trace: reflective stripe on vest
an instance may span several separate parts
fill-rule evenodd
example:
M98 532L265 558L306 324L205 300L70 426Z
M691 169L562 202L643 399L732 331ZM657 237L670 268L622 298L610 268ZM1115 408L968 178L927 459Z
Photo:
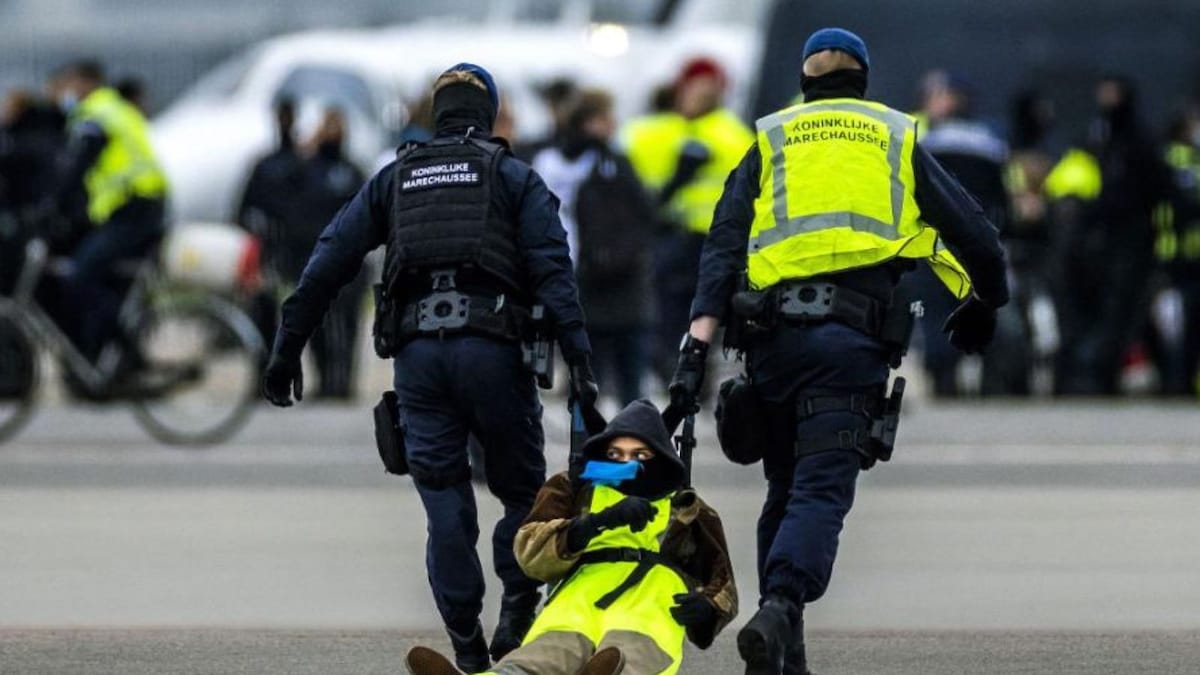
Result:
M125 100L113 89L105 87L94 91L81 102L72 117L72 123L93 122L103 130L108 142L83 179L88 198L88 215L93 224L103 224L119 209L135 197L155 199L162 198L167 191L167 181L153 152L147 123L141 112Z
M912 165L916 126L913 118L876 103L848 98L794 106L757 120L759 148L763 158L760 188L748 245L748 272L752 288L763 289L786 279L803 278L882 263L896 257L926 259L946 286L960 299L971 291L968 275L941 242L936 232L920 221Z

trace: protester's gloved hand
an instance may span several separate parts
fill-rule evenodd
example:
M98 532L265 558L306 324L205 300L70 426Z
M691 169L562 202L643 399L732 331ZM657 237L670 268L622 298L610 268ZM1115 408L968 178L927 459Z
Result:
M569 368L570 388L572 399L578 403L583 410L594 409L598 398L599 388L594 374L590 365L590 358L585 354L571 357L568 363Z
M699 398L705 375L709 344L686 334L682 342L677 367L669 386L671 405L685 411L686 414L693 414L699 410Z
M675 621L686 628L697 628L714 624L717 618L717 610L704 594L698 591L673 595L673 599L676 604L670 608L670 612Z
M277 334L273 349L264 372L263 383L263 391L266 398L275 406L288 407L292 405L291 397L293 393L297 402L303 400L303 378L301 358L305 340L300 337L281 328Z
M591 516L594 523L601 529L610 529L621 526L628 526L634 533L642 531L657 514L657 509L649 500L639 497L627 496L619 502Z
M622 501L599 512L576 518L567 530L566 546L569 552L576 553L583 550L593 538L602 531L628 524L633 532L641 532L657 514L657 508L646 499L635 497L626 497Z
M948 333L951 344L964 353L980 353L992 340L996 326L996 310L973 296L969 296L958 308L953 311L944 323L943 332Z

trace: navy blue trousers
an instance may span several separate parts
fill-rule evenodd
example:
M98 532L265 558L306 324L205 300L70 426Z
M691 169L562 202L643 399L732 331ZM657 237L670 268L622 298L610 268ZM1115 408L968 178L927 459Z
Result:
M83 354L90 359L95 359L103 347L116 333L120 307L129 283L112 272L118 262L147 258L161 240L164 230L164 206L162 201L136 198L112 214L110 220L85 236L72 255L73 271L64 281L63 325Z
M887 350L878 341L842 324L833 322L806 326L781 325L769 335L757 338L748 350L748 366L757 390L766 403L772 443L764 452L764 470L768 484L767 497L758 524L758 567L761 595L781 595L801 606L819 599L827 589L836 557L842 524L853 504L857 477L860 471L860 457L856 452L835 450L795 458L794 444L798 434L821 434L862 427L864 418L847 411L818 414L797 424L794 406L797 398L819 391L860 392L885 385L889 371Z
M399 400L401 418L406 426L405 441L409 465L427 516L426 567L434 598L445 625L459 632L470 632L481 612L486 582L476 549L479 527L468 457L468 434L474 434L484 451L488 488L503 503L504 513L491 534L495 569L506 594L531 591L541 584L523 575L512 550L516 531L529 512L545 479L544 436L541 422L542 410L532 375L523 368L519 346L482 337L458 336L418 338L404 346L394 360L395 387Z

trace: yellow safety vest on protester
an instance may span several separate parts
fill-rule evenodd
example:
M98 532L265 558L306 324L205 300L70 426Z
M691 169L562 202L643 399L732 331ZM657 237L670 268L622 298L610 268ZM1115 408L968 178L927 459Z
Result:
M706 234L710 229L715 206L721 195L728 175L739 163L754 140L753 134L737 116L725 109L716 109L691 121L675 113L663 113L633 121L622 135L625 151L641 180L651 189L660 190L675 173L680 153L686 143L692 141L700 143L708 150L710 157L699 169L692 181L677 191L666 205L671 218L693 233Z
M965 270L941 241L937 231L923 222L915 198L913 155L916 145L916 122L912 117L875 102L852 99L833 99L793 106L758 120L758 145L763 161L748 249L748 274L751 287L760 290L790 279L799 279L876 265L898 257L926 260L941 281L960 300L968 295L972 285Z
M135 197L158 199L165 197L167 182L151 146L148 126L142 113L134 106L126 101L113 88L103 87L94 91L81 101L72 114L72 123L93 122L101 128L107 138L107 143L94 164L83 177L88 199L88 215L93 224L100 225L108 221L112 214Z
M638 561L601 562L582 565L560 583L526 636L526 644L549 632L570 632L584 635L594 645L599 644L604 635L613 631L631 631L647 636L672 659L673 664L661 673L671 675L679 670L686 631L670 614L674 596L689 590L677 571L662 564L651 564L642 579L622 592L604 609L595 604L623 585L639 566ZM658 554L671 517L671 495L652 502L658 511L644 530L635 533L627 525L600 532L585 548L584 555L614 549L637 550ZM597 513L623 500L627 496L613 488L598 485L593 488L588 512Z
M1200 219L1177 214L1173 205L1169 202L1163 202L1156 206L1153 216L1154 223L1157 231L1155 246L1156 255L1161 262L1194 265L1200 262ZM1193 187L1192 193L1186 197L1194 202L1200 202L1200 149L1184 143L1174 142L1168 146L1165 156L1167 163L1176 171L1191 174L1188 184Z
M1099 196L1103 186L1102 172L1098 160L1089 152L1077 148L1067 151L1047 176L1043 186L1046 196L1052 200L1072 198L1088 201L1094 200Z

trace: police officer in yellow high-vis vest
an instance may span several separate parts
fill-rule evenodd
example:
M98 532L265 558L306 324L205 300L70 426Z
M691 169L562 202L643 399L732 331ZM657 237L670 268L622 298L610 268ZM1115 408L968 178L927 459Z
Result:
M901 274L925 263L962 303L944 325L954 346L968 352L982 351L993 335L996 309L1008 301L1004 256L996 231L973 198L917 143L914 118L864 98L870 60L861 38L840 28L814 32L805 45L801 84L806 101L757 120L757 141L731 176L717 208L702 257L700 278L671 391L676 403L694 408L704 375L704 357L721 320L746 358L746 376L721 390L726 413L719 418L722 447L735 462L763 461L768 487L758 527L759 610L737 637L748 675L806 674L802 610L823 595L830 579L843 520L852 506L858 472L891 456L902 386L886 396L889 367L898 365L911 325L910 304L892 299Z
M74 250L66 294L74 311L63 323L86 356L96 358L106 341L115 333L117 317L126 282L112 274L115 262L140 259L150 254L162 238L167 181L151 146L147 122L139 109L122 98L116 90L105 86L103 68L95 62L83 61L63 67L52 79L51 89L68 116L70 140L58 197L58 206L62 208L81 185L86 197L86 215L93 228Z

